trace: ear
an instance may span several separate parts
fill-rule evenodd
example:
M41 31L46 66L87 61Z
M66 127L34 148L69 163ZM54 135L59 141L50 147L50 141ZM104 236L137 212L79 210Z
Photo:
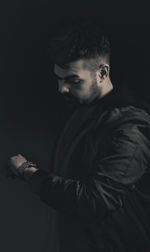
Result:
M102 64L99 66L99 70L97 72L97 79L98 83L102 83L109 75L110 70L110 66L107 64Z

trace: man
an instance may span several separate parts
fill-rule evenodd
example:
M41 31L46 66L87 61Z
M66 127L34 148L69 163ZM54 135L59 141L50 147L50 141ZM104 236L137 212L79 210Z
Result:
M58 81L58 89L74 109L59 138L52 162L50 173L42 171L20 154L10 158L10 169L15 175L24 179L28 182L32 190L40 196L41 200L56 210L56 219L57 233L50 232L52 237L58 235L58 251L63 252L74 251L99 252L146 252L150 251L150 220L149 216L150 204L150 193L147 188L149 180L150 140L150 116L147 109L135 102L129 101L114 88L110 78L110 47L108 39L96 24L82 22L63 29L50 42L50 56L54 63L54 73Z

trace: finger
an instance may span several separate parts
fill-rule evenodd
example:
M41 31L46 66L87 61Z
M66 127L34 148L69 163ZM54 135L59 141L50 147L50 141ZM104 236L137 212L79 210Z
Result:
M10 166L12 163L14 159L14 157L10 157L8 160L8 165Z
M22 159L25 159L26 161L26 159L23 155L19 154L17 156Z
M14 160L18 158L18 156L14 156L10 157L10 160Z
M23 157L24 156L20 154L16 155L19 157Z

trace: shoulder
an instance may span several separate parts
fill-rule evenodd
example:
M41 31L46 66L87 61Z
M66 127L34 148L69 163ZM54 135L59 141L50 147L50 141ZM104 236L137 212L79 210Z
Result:
M106 108L105 108L103 112L98 115L97 114L96 123L96 128L103 127L108 129L109 128L115 128L113 129L120 127L118 128L125 126L123 127L140 126L145 126L150 127L150 115L148 112L141 108L136 107L131 105L126 105L128 106L114 106Z
M145 110L130 105L128 106L123 106L119 107L115 106L105 110L97 117L93 130L93 134L92 134L94 142L97 143L97 147L103 143L105 145L111 145L113 141L114 146L120 146L119 142L124 144L127 145L127 142L136 145L134 146L139 145L142 147L141 142L144 142L148 147L150 144L150 116Z
M119 181L124 184L132 183L138 180L144 173L149 166L150 154L150 116L145 110L131 106L125 106L121 107L115 107L105 111L105 115L103 119L103 123L97 123L97 128L94 140L95 145L96 161L103 172L108 174L115 180Z

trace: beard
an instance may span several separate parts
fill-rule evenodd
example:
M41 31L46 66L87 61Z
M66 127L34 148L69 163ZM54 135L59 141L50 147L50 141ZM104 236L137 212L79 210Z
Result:
M93 102L98 100L99 98L100 92L95 79L93 79L93 82L90 88L88 96L84 97L85 98L81 97L82 98L78 97L77 97L70 93L63 94L61 95L65 100L66 105L70 107L71 108L77 108L85 105L89 105L93 103Z
M81 105L79 101L76 97L71 94L64 94L61 96L63 96L65 103L68 108L68 109L72 110L76 109Z

